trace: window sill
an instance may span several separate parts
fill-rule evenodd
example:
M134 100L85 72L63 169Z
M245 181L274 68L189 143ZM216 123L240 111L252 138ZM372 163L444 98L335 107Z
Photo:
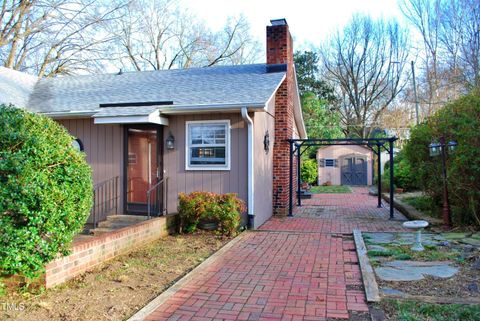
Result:
M230 171L230 167L186 167L185 170L188 171Z

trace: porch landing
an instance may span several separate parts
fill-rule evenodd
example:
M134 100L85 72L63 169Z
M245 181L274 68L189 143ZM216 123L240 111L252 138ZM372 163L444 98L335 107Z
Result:
M135 225L144 221L148 220L148 216L134 215L115 214L113 215L109 215L106 220L99 223L97 228L90 228L87 226L82 233L77 235L74 240L74 242L85 240L97 236L107 233L110 233L123 228Z

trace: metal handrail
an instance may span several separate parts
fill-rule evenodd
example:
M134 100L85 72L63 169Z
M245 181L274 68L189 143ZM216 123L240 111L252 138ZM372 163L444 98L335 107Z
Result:
M119 175L94 185L93 194L93 205L91 211L91 215L93 218L93 225L95 229L99 222L98 216L103 216L100 218L106 218L106 216L114 210L116 214L118 211L118 207L119 191L118 187Z
M162 191L162 197L163 195L162 202L162 207L161 211L162 215L166 215L167 213L167 185L168 177L164 177L149 189L147 191L147 211L148 219L152 218L151 217L151 192L158 189L159 186L164 185Z

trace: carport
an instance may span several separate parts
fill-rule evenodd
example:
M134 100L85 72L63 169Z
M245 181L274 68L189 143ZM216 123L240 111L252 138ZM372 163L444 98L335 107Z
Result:
M301 190L301 180L300 176L301 160L301 155L306 152L312 147L316 147L338 145L358 145L365 146L372 150L375 155L377 155L377 173L378 181L377 185L378 189L378 208L382 208L381 197L382 186L381 173L381 153L383 149L389 154L390 168L389 172L390 176L390 209L390 219L394 219L394 206L393 202L394 196L394 171L393 167L394 161L394 142L398 139L395 137L390 137L388 138L353 138L331 139L290 139L288 140L290 148L289 167L289 216L293 216L293 203L294 201L293 190L294 159L296 154L297 168L297 206L302 206L300 188Z

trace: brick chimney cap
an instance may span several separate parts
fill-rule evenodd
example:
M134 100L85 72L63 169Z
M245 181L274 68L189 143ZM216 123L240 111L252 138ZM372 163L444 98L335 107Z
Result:
M288 25L287 22L285 18L280 18L282 19L276 19L270 20L272 26L279 26Z

